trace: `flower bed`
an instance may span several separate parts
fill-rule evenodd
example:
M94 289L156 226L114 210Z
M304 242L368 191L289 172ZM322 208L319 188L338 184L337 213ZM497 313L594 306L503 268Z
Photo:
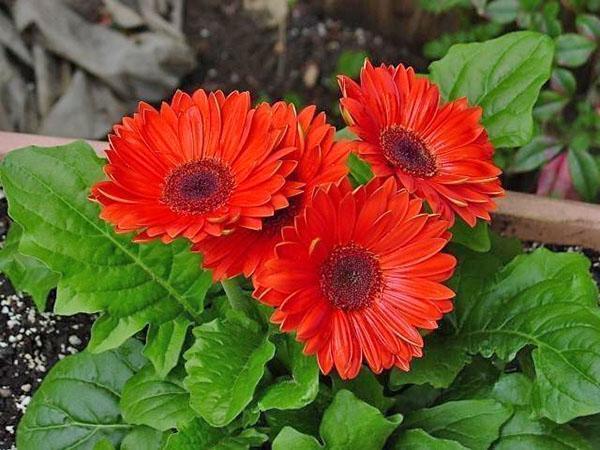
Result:
M39 278L24 290L57 288L55 311L62 314L98 313L87 349L56 364L35 393L17 431L18 448L245 448L271 445L275 449L362 448L503 448L594 447L600 407L600 361L594 349L600 342L598 287L590 274L590 260L578 253L555 253L542 248L525 254L519 241L490 233L487 225L496 198L504 195L492 157L495 149L525 145L532 136L531 111L541 88L550 76L553 42L541 34L522 31L481 43L456 46L430 68L429 80L402 66L363 67L359 83L340 77L342 114L350 129L337 133L312 106L299 111L284 102L254 106L246 93L178 93L158 110L142 103L136 114L115 127L105 161L83 142L52 148L29 147L5 156L0 172L13 222L8 238L14 257Z

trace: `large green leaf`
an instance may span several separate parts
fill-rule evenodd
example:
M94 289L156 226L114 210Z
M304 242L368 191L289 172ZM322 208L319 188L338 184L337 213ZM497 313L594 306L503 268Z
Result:
M451 336L433 335L425 339L424 353L423 357L412 361L410 371L406 372L395 369L391 372L389 384L392 389L397 389L407 384L423 384L427 383L436 388L445 388L449 386L463 367L470 359L460 344Z
M284 377L268 387L258 402L260 410L279 409L298 409L303 407L312 402L317 396L319 384L319 369L316 360L313 356L305 356L302 351L303 346L294 339L292 335L288 334L282 337L282 341L278 343L278 348L288 356L291 373L291 377L288 376Z
M138 373L128 380L124 387L120 404L123 416L128 423L140 425L146 425L159 430L164 431L189 422L194 418L194 414L189 405L189 395L182 385L182 380L178 373L174 373L164 379L155 373L153 366L149 364Z
M600 313L597 306L598 290L589 273L589 261L582 255L571 253L555 254L543 248L531 254L518 257L482 286L471 283L468 289L461 287L456 303L460 340L468 351L490 355L494 353L504 360L512 360L518 351L528 344L536 347L532 353L536 374L533 389L532 401L537 412L559 423L564 423L578 416L593 414L600 411L600 367L599 358L600 338ZM470 269L472 278L484 276L486 263L481 260L479 265ZM464 266L461 273L466 276Z
M347 449L378 450L382 449L389 436L398 426L402 419L401 415L397 414L386 418L378 409L359 400L350 391L342 390L336 394L333 401L324 413L320 428L320 435L324 443L324 448L328 450L343 450ZM317 449L321 447L317 440L313 437L299 432L289 427L283 429L273 443L273 450L295 449L308 450Z
M447 402L432 408L420 410L408 416L402 427L406 429L422 429L434 437L456 441L473 450L486 450L499 436L501 426L509 419L512 414L511 408L491 399L484 400L468 400Z
M404 432L397 441L394 448L398 450L467 450L467 448L455 441L433 437L420 429L412 429Z
M106 439L116 446L134 426L125 423L121 415L119 404L122 389L128 379L144 365L145 361L141 354L141 344L134 340L128 340L120 348L99 354L93 354L86 351L59 361L48 374L33 397L17 429L17 445L20 450L87 449L93 448L95 443Z
M470 103L481 106L484 112L483 123L495 147L514 147L524 145L531 139L533 128L532 110L539 94L539 90L550 77L553 54L553 41L547 36L534 32L525 31L510 33L498 38L481 43L458 44L452 47L444 58L430 65L431 80L438 84L444 97L449 100L467 96Z
M105 312L93 328L90 348L94 351L101 351L116 347L148 323L162 323L179 315L185 307L190 314L195 315L202 311L204 295L211 282L210 274L199 269L200 257L189 252L187 243L180 241L167 246L160 243L141 245L130 242L130 236L116 235L110 226L98 218L99 207L87 200L91 184L103 178L103 161L97 157L91 147L81 141L66 146L49 148L30 147L12 152L5 158L0 169L0 174L9 205L9 215L24 228L19 250L44 262L50 269L61 274L57 291L56 312L62 314Z
M198 418L185 426L181 427L179 432L171 435L168 439L164 450L189 450L193 449L212 450L245 450L252 446L259 446L267 440L267 436L253 429L248 429L235 433L229 433L226 428L215 428L211 427L205 422Z
M531 380L520 373L513 373L502 377L493 387L490 396L505 404L512 405L515 413L508 422L502 427L499 440L494 443L494 450L513 450L517 449L530 450L592 450L591 446L574 429L567 425L560 425L543 418L537 419L532 416L530 401L532 386Z
M39 260L30 256L25 255L19 252L18 248L22 233L22 228L14 222L10 227L3 247L0 251L0 271L7 275L15 289L25 292L31 295L39 311L44 311L49 291L57 285L59 277L58 274L52 271Z
M159 324L151 324L148 331L146 344L142 353L152 362L158 376L164 378L177 365L182 347L186 336L187 330L192 323L183 315L181 315L170 321Z
M195 341L192 347L185 353L187 376L183 382L190 393L190 402L193 409L212 426L223 426L229 424L252 400L255 389L265 370L265 365L274 355L275 347L268 339L268 333L255 322L231 311L227 319L217 319L193 329Z

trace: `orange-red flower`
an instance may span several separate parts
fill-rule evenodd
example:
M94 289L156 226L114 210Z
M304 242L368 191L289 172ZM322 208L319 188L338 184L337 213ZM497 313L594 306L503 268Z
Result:
M343 379L354 378L358 373L364 359L375 373L394 366L408 371L411 358L422 355L423 340L417 328L434 329L442 315L452 309L453 292L441 283L452 275L456 262L453 256L441 252L450 237L447 221L422 212L422 200L410 197L406 190L398 191L395 179L391 176L384 183L376 179L352 192L347 182L317 190L311 205L295 219L294 225L283 229L283 241L276 246L276 256L268 261L254 276L255 298L277 309L270 319L286 332L296 331L296 338L304 344L305 354L316 354L320 368L326 375L334 367Z
M493 197L502 196L503 192L498 177L501 172L494 164L492 159L494 150L480 121L482 112L480 107L469 107L465 98L446 103L441 101L438 87L425 78L416 76L412 68L387 66L373 67L367 60L361 72L359 84L344 76L338 77L342 93L341 105L343 114L350 128L359 137L358 152L361 157L371 164L374 174L379 177L395 176L401 185L419 197L427 200L432 210L452 222L456 213L473 227L478 218L490 220L489 212L495 208Z
M227 96L220 91L208 94L202 90L198 90L191 96L178 91L170 104L163 103L159 111L144 103L140 103L138 112L114 127L113 134L109 136L110 147L106 152L109 163L104 167L109 180L94 185L91 197L102 205L101 217L114 225L118 232L137 231L136 241L143 241L159 238L166 243L182 235L195 243L208 236L220 236L240 227L256 230L261 228L263 219L288 206L288 197L297 193L298 183L286 182L286 178L297 165L286 156L296 149L283 140L293 115L277 114L269 104L263 104L256 108L250 108L250 94L234 92Z
M194 245L193 249L203 253L204 266L213 270L213 279L218 280L232 277L242 273L248 277L268 259L273 256L275 245L281 240L281 229L285 226L293 224L294 217L303 210L308 203L315 188L325 184L338 182L347 175L348 169L346 164L349 151L348 142L334 142L335 128L327 123L324 113L315 115L315 106L310 106L304 109L296 116L293 106L282 103L278 103L273 106L276 111L287 109L293 113L285 115L294 119L285 138L286 146L291 146L296 149L287 157L299 163L288 179L296 181L301 187L301 193L290 198L290 207L276 211L274 216L264 219L262 230L258 231L240 228L226 236L216 238L210 237Z

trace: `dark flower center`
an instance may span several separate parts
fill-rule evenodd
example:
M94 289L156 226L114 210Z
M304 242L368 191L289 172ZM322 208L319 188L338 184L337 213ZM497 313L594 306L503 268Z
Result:
M383 154L388 161L392 166L401 168L405 172L419 177L426 178L434 176L437 172L436 161L424 143L416 133L398 126L392 126L382 132L380 138Z
M226 203L230 197L234 186L234 179L228 167L216 160L209 159L188 162L175 168L167 177L163 187L161 201L169 206L172 211L182 214L201 214L213 211Z
M283 209L277 210L273 216L264 218L262 232L270 235L279 234L282 227L292 224L295 217L301 208L301 196L300 195L289 198L289 206Z
M358 310L369 306L381 293L383 286L381 270L377 258L370 252L354 243L335 247L321 266L320 281L321 289L324 295L334 307L347 311Z

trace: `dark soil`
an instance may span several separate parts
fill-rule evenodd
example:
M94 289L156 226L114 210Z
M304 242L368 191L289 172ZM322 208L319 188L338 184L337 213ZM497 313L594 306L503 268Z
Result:
M391 64L405 63L414 66L418 71L426 68L426 60L417 56L421 49L410 50L400 44L384 38L375 32L345 24L339 20L324 17L318 1L298 1L292 9L285 28L284 39L280 39L277 28L266 28L264 18L257 17L243 9L241 0L203 0L194 2L187 2L185 33L189 42L197 52L199 62L198 68L183 81L182 88L187 91L202 87L209 90L220 89L225 91L240 90L249 90L255 99L276 100L284 98L302 104L315 103L320 110L327 112L332 122L338 126L342 125L338 107L339 91L335 78L339 56L346 51L363 51L377 64L384 62Z

